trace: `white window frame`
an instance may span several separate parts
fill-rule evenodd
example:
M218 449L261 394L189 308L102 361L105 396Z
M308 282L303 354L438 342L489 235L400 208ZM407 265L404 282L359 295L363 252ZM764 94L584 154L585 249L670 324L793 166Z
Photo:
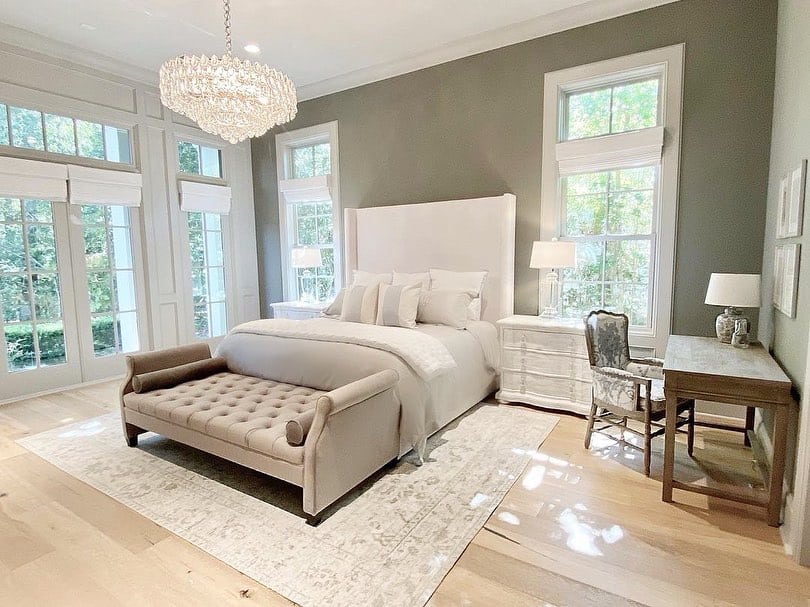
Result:
M330 173L326 180L332 204L334 260L334 289L336 294L343 285L342 248L342 209L339 190L339 165L338 124L336 120L331 122L286 132L276 135L276 157L278 193L283 295L286 302L299 298L297 276L291 265L291 251L294 244L293 227L288 220L287 213L288 202L284 190L285 182L288 187L296 182L300 182L302 189L306 189L307 183L318 178L292 179L292 149L304 146L322 143L330 143Z
M584 163L599 166L599 155L605 155L605 143L609 138L615 141L636 139L638 144L626 159L632 163L632 157L652 153L657 143L661 152L658 207L653 220L652 285L651 326L647 328L632 327L630 331L631 345L641 353L648 355L663 355L671 328L678 200L683 71L685 44L680 44L545 74L544 84L543 139L540 241L560 237L563 217L561 194L560 156L581 155ZM563 142L563 122L566 94L626 81L647 74L660 74L660 125L663 129L662 137L645 137L643 133L654 134L652 129ZM623 152L609 153L605 166L598 170L604 170L614 162L621 162ZM633 164L619 164L617 168Z

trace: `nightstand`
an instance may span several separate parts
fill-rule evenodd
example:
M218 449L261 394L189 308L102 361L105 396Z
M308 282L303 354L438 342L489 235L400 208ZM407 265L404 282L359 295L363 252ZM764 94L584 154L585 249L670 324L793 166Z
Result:
M329 305L325 302L316 302L312 303L296 301L294 302L281 302L270 304L273 311L273 317L277 319L289 319L300 320L318 317L322 311Z
M548 320L533 316L516 315L497 321L501 346L501 387L495 398L504 402L518 402L583 414L587 414L591 404L591 374L584 334L584 323L580 320Z

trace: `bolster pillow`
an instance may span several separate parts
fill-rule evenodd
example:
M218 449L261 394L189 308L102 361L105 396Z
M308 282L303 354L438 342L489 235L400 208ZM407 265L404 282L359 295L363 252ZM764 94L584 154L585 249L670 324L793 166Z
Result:
M287 421L286 426L286 438L288 443L293 446L299 446L303 444L312 425L315 415L315 408L300 413L295 419Z
M135 375L132 380L132 385L135 392L140 393L173 387L185 382L204 378L220 372L228 370L227 364L224 358L220 357L206 359L152 372Z

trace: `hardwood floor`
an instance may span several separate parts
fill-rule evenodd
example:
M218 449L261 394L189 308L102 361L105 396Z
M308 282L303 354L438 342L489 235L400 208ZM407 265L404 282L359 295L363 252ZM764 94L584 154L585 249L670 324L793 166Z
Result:
M436 591L429 604L435 607L462 605L610 606L615 605L741 605L806 606L810 603L810 569L801 568L784 555L778 531L766 525L761 510L695 494L676 492L676 504L661 503L661 440L654 442L653 479L642 476L640 454L595 438L591 452L583 448L584 419L562 416L557 428L534 454L530 465ZM15 443L17 438L113 410L117 405L117 383L107 383L0 406L0 605L105 605L286 605L290 602L103 494L55 468ZM749 452L741 447L741 435L704 429L696 440L696 456L703 469L680 450L675 472L682 477L701 478L707 470L713 479L758 485L758 477Z

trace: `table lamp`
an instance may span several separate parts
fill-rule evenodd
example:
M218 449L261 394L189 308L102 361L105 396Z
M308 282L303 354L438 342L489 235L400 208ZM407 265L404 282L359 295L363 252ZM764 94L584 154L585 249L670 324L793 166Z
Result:
M705 304L712 305L724 306L725 310L716 317L716 333L719 340L724 343L730 343L735 329L736 321L742 319L747 320L738 308L760 308L760 274L742 274L712 273L710 279L705 299Z
M301 300L307 302L314 302L317 298L315 291L315 278L310 269L322 266L321 249L313 247L298 247L291 250L291 266L296 269L304 269L301 276Z
M560 288L558 269L563 268L576 267L576 246L574 242L560 241L555 238L550 241L535 241L533 245L529 267L537 269L544 268L551 269L540 282L540 317L550 319L558 318L560 314L559 306Z

